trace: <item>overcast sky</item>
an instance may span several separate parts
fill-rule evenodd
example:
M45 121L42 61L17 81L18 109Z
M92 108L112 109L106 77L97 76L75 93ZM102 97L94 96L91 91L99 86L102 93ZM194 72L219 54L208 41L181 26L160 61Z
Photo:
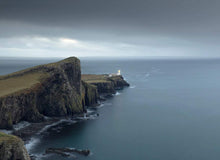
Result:
M0 0L0 56L16 56L39 57L56 57L79 56L190 56L213 57L220 57L220 0Z

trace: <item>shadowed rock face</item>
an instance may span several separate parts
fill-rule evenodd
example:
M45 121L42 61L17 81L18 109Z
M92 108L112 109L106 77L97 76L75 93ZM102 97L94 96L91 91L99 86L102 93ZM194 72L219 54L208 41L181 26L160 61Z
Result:
M121 89L124 87L129 86L129 85L124 79L121 75L117 75L110 77L108 77L110 76L105 74L103 75L82 75L82 79L87 83L93 86L96 86L99 94L115 94L116 92L116 90Z
M71 57L58 62L39 66L38 66L3 76L0 76L0 128L11 129L13 124L15 124L23 120L31 122L40 122L44 120L44 116L54 117L65 116L72 116L75 114L86 112L86 106L96 105L100 94L105 93L113 94L117 90L129 85L123 78L122 76L114 76L110 77L107 75L83 75L83 80L81 80L81 71L79 58Z
M30 160L30 158L28 154L26 149L25 149L23 141L19 138L11 135L7 135L3 133L0 132L0 159L3 160Z
M0 128L11 128L13 123L15 124L22 120L33 122L39 122L44 120L43 116L60 116L73 115L78 113L82 113L84 110L81 97L81 76L80 61L76 58L72 57L55 63L44 65L39 66L31 68L18 72L4 76L0 76L0 84L2 82L7 83L7 80L12 79L21 79L25 77L25 75L35 75L35 73L40 73L38 77L35 78L37 82L28 88L23 89L25 85L25 80L28 82L28 80L24 79L24 84L19 84L21 89L16 91L0 97Z
M111 94L116 92L116 89L121 89L125 86L129 86L129 84L124 80L122 76L116 76L110 77L107 75L83 75L84 80L81 80L81 71L79 59L73 57L54 63L38 66L3 76L0 76L0 128L7 129L11 129L13 125L23 120L31 122L39 122L44 121L44 116L56 117L63 116L70 116L81 113L86 112L86 106L96 105L100 94L106 93ZM0 132L0 160L31 160L27 152L21 139L14 136L4 134ZM70 152L75 152L86 155L90 154L88 150L64 150Z
M82 82L82 100L84 105L85 103L85 106L92 106L97 104L99 96L97 89L97 87L88 83L87 83L83 81Z

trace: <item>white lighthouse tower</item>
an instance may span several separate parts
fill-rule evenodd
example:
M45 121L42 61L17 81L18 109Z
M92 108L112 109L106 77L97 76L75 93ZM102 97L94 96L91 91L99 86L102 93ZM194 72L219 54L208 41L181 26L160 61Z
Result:
M121 75L121 71L119 69L117 75Z

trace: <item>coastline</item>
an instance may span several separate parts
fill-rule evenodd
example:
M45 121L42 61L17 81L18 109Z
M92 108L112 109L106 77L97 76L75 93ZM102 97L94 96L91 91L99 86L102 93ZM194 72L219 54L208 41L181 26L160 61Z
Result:
M115 94L107 94L107 93L100 95L100 102L93 106L88 106L87 111L87 113L83 114L76 115L71 117L53 117L51 118L47 117L47 120L43 122L35 123L30 123L26 122L26 123L30 124L28 125L20 128L16 130L5 130L2 132L7 131L11 134L19 137L24 141L24 145L28 152L30 156L31 160L38 160L42 157L48 156L47 154L43 153L41 155L37 154L32 154L31 152L38 143L40 143L41 139L48 131L50 129L53 127L61 127L61 128L66 126L75 124L76 123L80 123L84 121L98 119L99 115L96 110L109 104L106 104L105 101L109 98L120 95L122 93L118 93L117 89ZM20 124L24 123L24 122L20 122Z
M1 91L0 98L0 109L1 113L0 126L1 129L10 129L6 132L17 136L23 140L28 151L33 147L38 140L47 130L53 126L77 123L83 121L97 118L99 115L95 112L88 109L101 107L106 99L115 95L119 95L118 91L130 85L128 84L121 75L110 76L110 74L96 75L92 74L88 75L81 75L80 61L75 57L71 57L61 61L54 63L38 66L4 76L0 76L0 85L4 86L6 84L12 84L11 88L6 87ZM27 80L29 81L24 85L22 81ZM30 155L33 160L37 157L33 155ZM54 154L61 151L54 150ZM77 148L76 151L82 153Z

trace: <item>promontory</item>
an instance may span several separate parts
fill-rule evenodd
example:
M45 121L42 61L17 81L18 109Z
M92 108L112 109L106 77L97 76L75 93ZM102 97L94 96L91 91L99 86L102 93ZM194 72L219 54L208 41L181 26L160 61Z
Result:
M37 122L41 122L45 120L45 117L59 117L74 116L78 114L85 113L88 106L96 105L102 94L114 94L117 90L129 85L123 78L121 75L111 75L106 74L100 75L81 75L80 60L74 56L55 63L41 65L6 75L0 77L0 129L12 129L14 124L21 122L19 121ZM0 158L3 153L5 144L9 148L11 144L5 142L5 139L11 139L19 142L19 145L23 145L20 139L13 136L7 135L0 133L0 144L4 142L3 148L0 146ZM21 156L26 157L26 150L21 148L22 149ZM25 159L24 157L19 159ZM9 150L12 152L13 149Z

